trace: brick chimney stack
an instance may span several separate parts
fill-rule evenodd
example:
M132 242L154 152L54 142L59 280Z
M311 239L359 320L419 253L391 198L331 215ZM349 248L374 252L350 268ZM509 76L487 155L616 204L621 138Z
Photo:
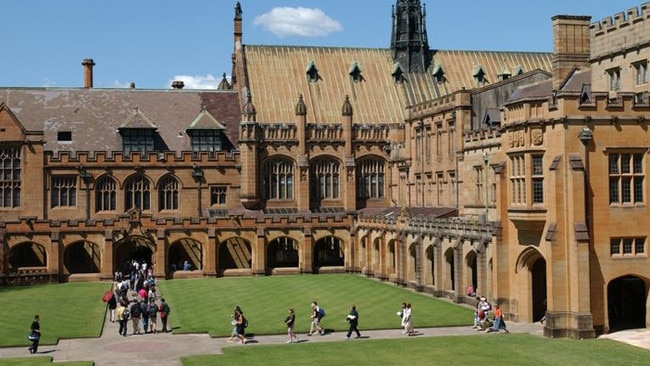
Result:
M183 81L182 81L177 80L172 82L171 87L174 89L183 89L184 87L185 86Z
M95 66L94 60L92 59L84 59L82 63L84 67L84 88L92 88L93 86L93 66Z
M589 29L591 16L583 16L557 15L553 17L554 51L552 58L553 76L553 90L559 90L563 85L567 79L575 69L589 65L590 53L590 31Z

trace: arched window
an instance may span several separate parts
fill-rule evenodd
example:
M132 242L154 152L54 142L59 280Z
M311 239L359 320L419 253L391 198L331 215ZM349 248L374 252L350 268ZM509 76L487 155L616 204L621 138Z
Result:
M385 190L384 186L385 182L384 169L384 162L375 158L366 158L361 160L357 164L357 195L359 199L380 198L385 198Z
M283 158L273 158L266 161L263 166L263 178L265 197L268 199L277 199L286 200L293 199L294 169L293 163L289 159Z
M148 179L141 175L136 175L128 180L125 184L125 210L130 210L134 208L142 210L151 210L150 193L150 184Z
M20 206L21 190L21 150L19 146L4 145L0 147L0 208L16 208Z
M108 176L104 176L97 181L95 185L95 196L96 212L105 211L116 211L116 195L117 187L116 183L114 179Z
M310 191L312 195L312 199L339 199L340 175L340 165L338 161L330 158L317 159L312 165L311 170L311 187Z
M160 180L158 188L159 196L159 211L168 210L178 210L179 206L179 184L177 179L171 175L167 175Z

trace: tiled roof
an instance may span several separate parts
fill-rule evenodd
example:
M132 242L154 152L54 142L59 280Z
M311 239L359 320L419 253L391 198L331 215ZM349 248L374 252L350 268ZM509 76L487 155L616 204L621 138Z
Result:
M551 53L471 51L451 51L439 50L431 51L433 59L426 73L404 73L404 83L395 82L393 75L397 68L390 49L246 45L244 49L246 64L247 85L238 88L249 88L257 114L257 121L264 123L283 123L296 121L295 108L300 95L304 95L308 122L324 123L341 121L341 109L347 94L353 109L353 123L399 123L404 121L408 115L407 107L452 93L461 89L472 89L486 84L478 85L474 75L477 68L483 70L486 83L498 82L503 69L529 71L537 69L551 71ZM433 79L434 70L444 73L444 83L438 83ZM310 81L307 73L314 68L318 71L318 81ZM354 70L360 70L360 81L353 81Z
M101 89L87 88L0 88L0 103L5 103L20 122L28 130L45 132L46 150L55 152L62 151L122 151L122 142L118 128L154 128L169 150L174 151L191 151L190 139L185 132L193 123L204 122L212 118L225 128L224 132L232 145L237 146L242 112L237 91L188 90ZM57 143L57 135L59 131L72 132L72 142ZM201 115L203 107L210 114Z

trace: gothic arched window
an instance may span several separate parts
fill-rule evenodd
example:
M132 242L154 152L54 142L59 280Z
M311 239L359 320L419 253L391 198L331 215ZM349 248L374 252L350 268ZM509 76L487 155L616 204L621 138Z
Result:
M263 166L263 179L265 198L268 199L275 199L288 200L293 199L294 173L294 166L292 161L287 158L276 158L268 159Z

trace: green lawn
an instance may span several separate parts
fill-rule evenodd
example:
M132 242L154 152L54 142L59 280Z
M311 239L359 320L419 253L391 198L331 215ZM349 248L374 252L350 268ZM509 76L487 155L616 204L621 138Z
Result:
M22 287L0 287L0 308L3 314L2 325L0 329L0 347L15 346L29 346L27 338L34 315L39 313L41 320L42 337L40 343L45 345L50 344L55 344L59 338L74 338L99 337L103 325L106 306L101 300L101 296L112 285L109 283L68 283L64 284L44 285Z
M160 287L172 309L171 320L175 332L182 333L208 332L214 336L229 336L232 329L231 315L236 305L241 306L250 323L247 333L256 334L285 334L284 320L290 307L295 307L297 316L296 331L300 333L308 332L310 323L310 305L315 299L328 313L321 323L328 329L339 331L347 329L346 317L353 303L360 312L360 329L387 329L400 327L400 319L396 314L403 302L412 302L414 325L420 327L471 325L473 321L473 313L471 309L425 295L355 275L332 274L328 275L276 276L176 280L161 282Z
M52 357L30 357L26 358L8 358L0 359L0 365L5 366L29 366L52 365ZM56 365L59 366L92 366L95 364L92 362L57 362Z
M236 346L224 348L224 355L192 357L183 359L184 366L229 365L245 366L250 365L339 365L352 364L356 366L373 365L466 365L470 366L483 365L546 365L550 366L563 365L582 365L599 366L624 365L628 366L649 364L650 351L608 340L591 339L582 341L570 339L552 339L523 334L480 335L465 336L421 338L415 337L392 340L373 340L293 344L266 346Z

